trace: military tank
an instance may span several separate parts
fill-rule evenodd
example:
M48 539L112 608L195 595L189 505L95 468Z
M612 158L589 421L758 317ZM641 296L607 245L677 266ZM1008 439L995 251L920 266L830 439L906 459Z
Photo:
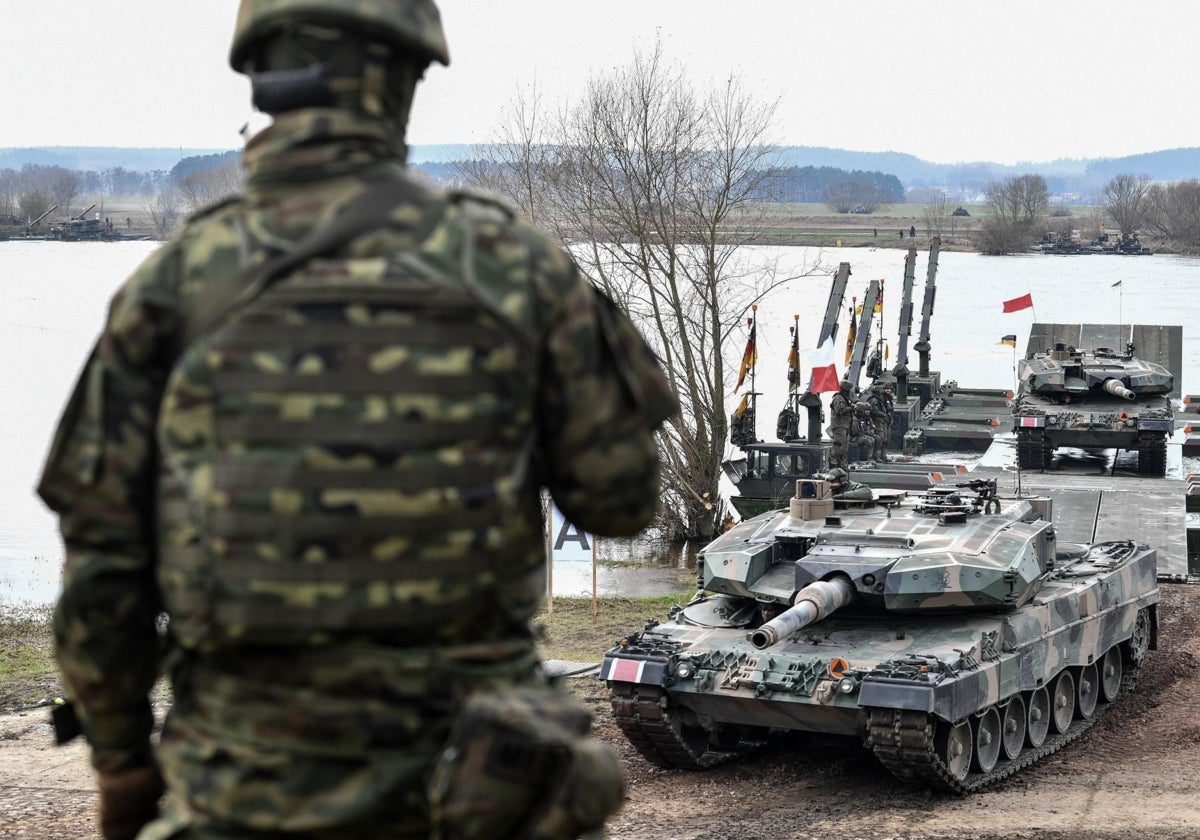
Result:
M1138 473L1157 476L1166 474L1166 442L1173 430L1173 412L1169 395L1174 385L1173 375L1163 366L1137 358L1131 344L1123 355L1105 347L1083 352L1059 343L1049 352L1036 353L1018 363L1018 393L1013 405L1013 427L1017 440L1018 465L1023 469L1048 469L1056 447L1113 448L1138 451Z
M600 676L607 682L614 719L636 750L660 767L705 768L785 729L857 737L898 778L958 793L974 791L1009 775L1080 736L1118 697L1134 688L1144 657L1157 643L1156 551L1134 541L1084 545L1057 543L1049 499L1000 498L993 479L940 487L917 495L876 490L878 500L849 507L835 504L827 480L800 479L788 507L741 522L704 548L697 562L698 591L689 603L674 607L665 621L651 621L606 652Z

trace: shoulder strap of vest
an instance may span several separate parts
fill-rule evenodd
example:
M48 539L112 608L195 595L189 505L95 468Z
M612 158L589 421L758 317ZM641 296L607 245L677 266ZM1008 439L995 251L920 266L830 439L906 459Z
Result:
M280 277L312 258L334 250L361 234L388 226L390 212L397 206L415 199L421 188L411 180L389 170L345 206L331 224L313 229L298 241L292 249L224 278L207 291L185 315L181 333L180 350L184 349L232 314L248 305Z

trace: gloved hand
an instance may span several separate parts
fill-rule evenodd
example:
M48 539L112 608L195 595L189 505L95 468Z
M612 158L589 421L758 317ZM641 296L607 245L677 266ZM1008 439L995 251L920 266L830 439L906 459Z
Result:
M158 801L164 790L162 778L156 766L143 766L107 773L102 773L98 775L100 828L103 840L134 840L141 828L158 816Z

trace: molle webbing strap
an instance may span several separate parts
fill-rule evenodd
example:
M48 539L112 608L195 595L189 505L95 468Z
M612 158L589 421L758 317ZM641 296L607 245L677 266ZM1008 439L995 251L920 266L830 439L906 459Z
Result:
M314 228L296 243L294 248L257 264L245 267L242 271L219 282L202 295L185 315L180 348L181 352L231 315L249 304L275 281L310 259L336 250L359 235L390 225L390 213L398 206L425 196L424 190L397 171L387 170L363 192L348 202L331 224ZM436 214L425 224L430 225L437 219Z
M431 448L473 441L482 438L486 430L481 430L479 420L441 421L436 425L420 421L401 420L375 424L349 424L338 418L319 418L300 423L282 423L274 417L222 416L216 419L216 432L222 439L235 440L242 444L253 446L281 445L286 446L311 445L316 435L326 444L347 443L384 447L402 444L411 448Z

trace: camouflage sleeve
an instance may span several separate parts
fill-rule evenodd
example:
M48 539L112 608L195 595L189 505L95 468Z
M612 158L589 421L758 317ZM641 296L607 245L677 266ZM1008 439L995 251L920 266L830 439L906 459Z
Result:
M679 408L659 363L628 317L582 277L568 256L559 252L546 257L558 297L546 302L547 331L542 360L543 394L541 438L545 481L558 506L574 524L595 534L632 535L651 523L659 503L659 459L654 431Z
M154 426L165 377L164 338L176 321L160 281L173 257L170 245L152 255L113 299L105 327L82 372L59 425L38 489L39 496L58 514L66 551L62 593L54 612L56 655L66 690L93 750L93 765L104 773L147 762L152 719L147 695L156 677L158 645L156 619L160 610L154 576L153 498Z

